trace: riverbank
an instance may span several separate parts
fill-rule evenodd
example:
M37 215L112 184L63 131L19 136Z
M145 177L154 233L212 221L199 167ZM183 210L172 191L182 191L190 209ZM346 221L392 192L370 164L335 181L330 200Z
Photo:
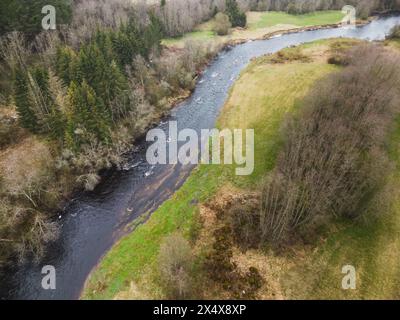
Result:
M224 166L201 166L195 170L181 189L155 212L146 224L140 226L131 234L121 239L105 257L88 280L82 298L87 299L122 299L165 298L159 278L157 258L159 247L164 237L178 230L189 239L193 250L200 259L210 245L210 237L217 224L215 208L249 192L256 192L262 175L273 168L280 145L278 129L286 113L297 109L296 102L304 96L314 82L339 68L326 63L331 48L351 44L345 40L334 39L316 42L302 46L302 54L311 59L307 62L291 61L284 63L272 63L269 56L257 59L249 65L235 84L218 120L218 128L255 128L256 138L255 146L256 166L254 176L237 179L231 168ZM400 285L399 262L396 254L400 246L400 204L396 195L393 205L383 207L378 223L356 224L339 220L314 243L290 246L285 252L249 250L245 252L234 248L233 259L239 268L245 270L250 266L256 267L265 281L255 298L262 299L339 299L398 298L398 289ZM341 268L345 263L357 266L360 287L356 290L344 291L340 286L342 277ZM400 144L400 121L390 138L389 153L397 168L391 179L398 190L400 159L397 149ZM196 281L200 294L197 298L215 299L232 298L220 287L207 283L207 290L200 291L206 280L196 273Z
M12 136L13 141L0 152L0 162L5 168L3 176L4 192L10 194L9 186L13 186L11 174L6 175L7 172L21 172L21 177L26 176L24 165L24 161L15 161L10 165L10 159L28 159L32 157L36 160L31 173L32 181L18 181L20 187L14 191L19 193L29 191L33 180L39 190L42 184L47 186L42 196L47 204L41 208L35 204L35 208L42 209L47 213L39 215L51 233L50 239L54 239L57 233L55 224L44 216L49 215L55 216L68 203L69 199L81 189L82 185L79 181L84 181L85 188L92 190L100 181L101 176L92 172L90 175L74 174L71 170L61 171L57 168L58 159L63 162L63 156L58 149L56 144L43 137L34 137L26 131L18 135L11 135L18 127L14 120L13 124L3 136L8 138ZM235 37L227 37L205 42L204 47L212 48L203 61L197 66L192 81L196 79L217 54L227 47L245 42L253 39L256 34L259 39L266 39L279 34L311 30L334 26L330 24L315 26L309 26L301 28L288 28L291 26L280 24L285 19L290 19L290 15L278 13L249 13L250 21L248 30L237 30L232 32ZM163 108L159 108L141 122L145 122L142 129L133 136L123 136L122 152L113 155L114 165L118 166L124 162L123 154L133 147L136 140L142 136L147 130L156 125L162 118L166 117L175 106L192 95L192 89L187 89L167 98ZM297 16L291 18L306 24L324 21L328 23L341 16L341 13L329 11ZM168 58L179 61L185 53L185 43L181 46L165 46L161 59ZM11 120L15 118L15 109L1 108L9 111ZM53 160L53 165L44 165L44 156ZM3 204L4 210L11 210L10 204ZM104 168L109 168L108 159L103 159L106 164ZM272 17L271 21L265 22L265 16ZM40 154L35 154L36 150L46 150ZM41 256L43 252L42 246L37 255ZM252 17L258 15L258 20ZM35 242L41 241L38 237ZM265 33L269 30L274 32ZM212 25L212 21L207 24Z
M255 128L255 144L258 148L255 153L255 170L252 176L238 179L230 167L222 166L199 166L176 194L159 208L144 225L140 225L134 232L120 240L104 258L89 278L82 296L84 299L135 298L145 297L164 298L159 282L157 272L157 255L160 244L165 236L178 230L193 242L196 251L202 251L202 244L207 243L206 237L201 235L204 224L211 225L204 218L205 207L219 191L220 196L230 190L239 190L249 188L255 190L263 174L273 168L279 144L278 129L285 113L295 109L295 102L302 97L317 79L336 69L326 63L326 55L327 45L322 42L318 42L312 45L306 45L306 53L313 56L313 61L308 63L297 62L273 65L264 62L265 58L257 59L244 71L232 90L218 121L218 128ZM216 287L205 296L211 298L221 298ZM223 185L229 185L228 191L220 190ZM259 89L269 83L268 91ZM258 106L255 111L254 106Z
M201 24L193 31L177 38L168 38L163 40L163 44L168 47L177 48L182 48L187 41L214 41L225 45L230 44L236 44L251 40L259 40L266 39L277 34L281 34L284 32L298 32L306 30L312 30L311 27L318 28L339 26L344 16L340 11L329 10L305 14L293 15L282 12L247 12L247 19L248 23L246 28L232 28L227 36L219 36L213 31L214 19ZM358 25L364 23L363 21L357 21Z
M136 231L114 246L97 268L89 279L82 298L109 298L114 297L137 298L149 292L155 292L154 297L162 297L161 287L157 284L157 251L163 237L175 230L180 230L189 238L193 237L192 232L198 232L198 221L199 207L192 203L209 201L218 190L220 185L226 182L223 178L230 175L222 169L222 173L218 173L220 169L199 167L192 175L185 186L170 200L165 203L151 218L151 227L142 226ZM241 179L235 179L235 184L239 184L239 187L247 187L256 181L248 181ZM195 189L196 198L187 199L193 194L190 189L202 185L201 190ZM129 266L130 274L121 271L120 266ZM270 170L273 166L273 159L269 158L267 166ZM252 93L257 92L256 87L242 91ZM175 205L179 210L179 216L175 217ZM165 219L169 220L167 229L165 226ZM291 81L283 81L280 83L291 83ZM125 256L118 256L123 251ZM236 122L240 128L241 121ZM263 159L259 163L265 163ZM251 106L255 105L253 100Z

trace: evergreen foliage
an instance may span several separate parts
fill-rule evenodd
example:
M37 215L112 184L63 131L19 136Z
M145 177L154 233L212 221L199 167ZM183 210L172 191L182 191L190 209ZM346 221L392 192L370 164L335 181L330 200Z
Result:
M38 128L38 121L33 109L29 95L29 91L28 77L26 72L20 68L18 68L15 73L14 88L14 99L22 128L23 127L33 132L36 132Z
M97 31L92 41L84 45L76 52L70 47L60 47L57 51L56 68L57 74L62 80L64 85L69 87L68 94L68 100L71 107L67 116L64 138L67 145L73 149L78 149L82 144L87 142L87 136L93 134L99 141L108 142L112 120L116 121L121 115L121 110L127 110L131 103L128 92L128 83L124 68L132 63L134 59L138 55L148 59L153 50L159 50L163 32L163 28L158 18L153 14L149 14L149 23L145 26L140 26L132 19L120 27L117 31L105 30Z
M109 141L109 137L110 116L105 107L103 102L84 79L80 85L72 81L68 91L68 98L71 109L68 115L67 127L65 135L65 141L68 147L74 150L79 149L80 146L85 143L90 143L91 134L100 141L105 142Z
M21 31L30 36L34 36L42 30L42 26L41 21L45 15L40 12L45 5L51 5L55 7L56 11L56 19L57 24L66 24L71 20L72 12L72 5L70 0L0 0L0 36L11 31Z
M227 14L232 25L232 27L245 27L247 22L246 14L245 13L240 11L238 4L236 0L226 0L226 14Z

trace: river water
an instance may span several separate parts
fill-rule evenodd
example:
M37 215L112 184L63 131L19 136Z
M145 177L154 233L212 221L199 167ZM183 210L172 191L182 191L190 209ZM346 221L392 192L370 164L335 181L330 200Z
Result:
M181 186L194 166L168 165L149 166L145 160L147 143L143 140L132 152L129 163L123 170L115 171L106 177L93 193L84 193L70 202L60 216L61 230L60 238L48 248L47 254L40 263L30 262L7 271L0 280L0 299L78 299L88 275L101 258L122 235L129 231L130 222L141 215L151 213ZM348 37L371 40L382 40L393 26L400 22L400 17L384 17L357 29L336 28L303 32L284 35L267 40L251 41L221 52L200 77L193 95L174 109L167 120L177 121L178 129L189 128L197 130L212 128L232 86L239 74L252 58L277 51L286 47L316 40L337 37ZM41 285L42 277L41 270L44 265L53 265L56 270L56 290L44 290ZM165 131L169 129L165 120L157 126Z

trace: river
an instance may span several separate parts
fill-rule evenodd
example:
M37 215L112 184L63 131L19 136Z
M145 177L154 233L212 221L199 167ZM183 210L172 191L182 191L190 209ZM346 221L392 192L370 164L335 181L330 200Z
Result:
M48 248L46 255L40 263L27 262L23 265L15 267L5 273L0 280L0 299L78 299L86 278L102 257L120 237L130 231L129 226L134 219L142 215L151 213L174 193L184 183L194 166L168 165L149 166L145 160L145 156L147 145L146 141L141 141L130 156L129 164L122 170L111 172L101 183L94 192L84 193L69 203L60 217L61 231L60 238ZM178 129L189 128L197 130L212 128L234 82L252 58L277 51L286 47L316 40L337 37L348 37L371 40L382 40L393 26L400 22L400 17L383 17L365 26L354 29L335 28L288 34L266 40L250 41L221 52L207 68L198 81L193 95L176 107L169 118L159 124L159 128L168 131L167 121L172 120L177 121ZM53 265L56 271L56 290L44 290L41 285L42 277L41 270L43 265Z

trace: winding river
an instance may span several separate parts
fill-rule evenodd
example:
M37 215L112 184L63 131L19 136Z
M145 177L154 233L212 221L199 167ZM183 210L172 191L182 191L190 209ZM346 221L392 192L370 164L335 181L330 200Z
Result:
M150 166L145 162L146 142L142 140L130 156L129 164L122 170L113 172L107 176L94 192L83 194L70 202L59 218L62 227L60 238L50 246L44 259L38 264L29 262L5 273L0 280L0 299L78 299L88 275L101 258L122 235L129 231L130 222L142 215L151 213L174 193L184 183L194 166L168 165ZM200 77L193 95L174 109L170 117L158 126L167 132L167 120L175 120L178 124L178 129L189 128L199 130L213 127L220 110L226 99L229 91L235 80L251 59L269 53L273 53L286 47L316 40L337 37L349 37L372 40L381 40L395 24L400 23L400 17L384 17L362 27L353 30L340 28L318 30L288 34L266 40L250 41L221 52ZM43 265L51 265L55 267L57 274L56 290L43 290L41 284L42 276L41 271Z

